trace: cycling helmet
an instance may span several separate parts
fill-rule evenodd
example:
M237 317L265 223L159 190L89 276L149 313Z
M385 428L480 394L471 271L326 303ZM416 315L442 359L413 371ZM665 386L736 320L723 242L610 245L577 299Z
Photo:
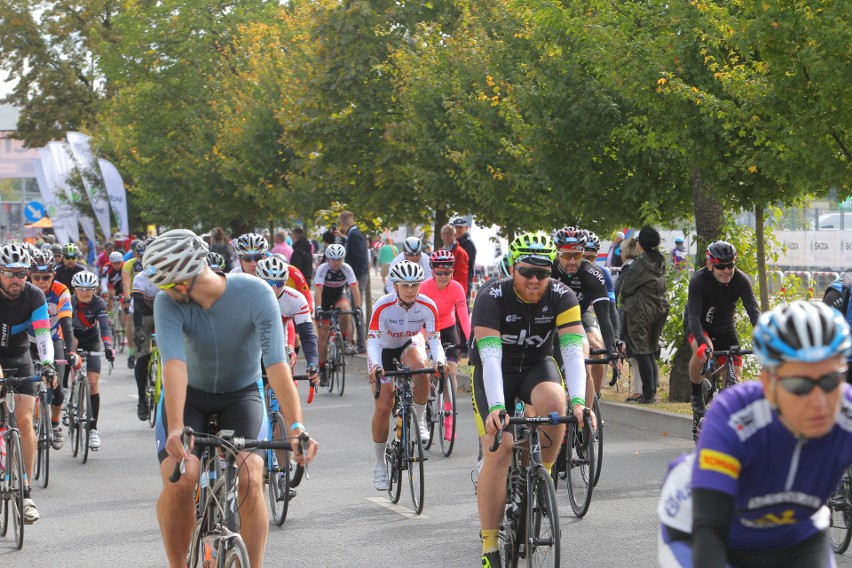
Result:
M51 253L52 247L51 243L45 242L39 247L40 251L49 254Z
M411 236L404 239L403 244L403 252L413 254L422 252L422 243L420 237Z
M109 254L109 262L119 262L123 261L123 257L122 253L116 251Z
M542 231L524 233L515 238L509 246L510 261L513 265L518 262L527 262L531 264L542 266L551 266L556 254L556 247L553 241L547 234Z
M82 254L79 248L76 244L72 243L68 243L62 248L62 252L63 256L72 258L76 258Z
M72 278L71 285L75 288L93 289L98 287L99 283L99 279L97 275L91 272L85 270L76 273Z
M684 243L684 238L682 237L675 237L674 242L676 244L680 244Z
M511 277L510 267L511 267L510 253L505 253L501 258L498 263L498 267L501 278Z
M714 264L736 261L737 253L735 247L731 244L725 241L719 240L708 245L705 254L707 260Z
M37 252L38 252L38 248L36 247L32 243L24 241L19 244L31 255L29 256L31 256Z
M585 249L597 251L601 248L601 244L600 239L597 234L591 231L584 231L586 234L586 240Z
M289 265L283 258L277 255L273 255L263 259L257 263L257 267L256 276L266 281L287 281L289 277Z
M568 226L556 231L554 235L553 240L557 248L561 250L575 250L582 251L586 245L587 237L586 232L572 226Z
M63 251L63 246L57 243L56 244L52 244L50 247L50 251L53 256L62 255Z
M38 273L51 273L55 272L53 258L49 251L48 252L40 251L31 257L32 264L31 265L31 272Z
M424 279L424 270L419 264L404 260L397 263L390 269L389 276L392 282L422 282Z
M764 366L776 366L785 361L816 362L837 356L849 357L852 346L849 328L840 312L822 303L802 301L795 301L788 304L782 304L761 315L753 331L753 348Z
M326 257L330 260L340 260L344 259L346 254L345 247L341 244L331 244L326 248L325 253Z
M453 268L455 261L455 257L449 250L437 250L430 255L430 268Z
M143 256L146 249L146 241L140 240L142 239L138 239L133 242L132 247L133 252L139 257Z
M0 264L5 268L30 268L31 264L31 257L28 251L24 247L17 243L8 243L0 247Z
M258 254L263 254L267 252L269 248L267 240L261 235L254 233L246 233L239 236L235 242L234 247L237 254L239 256Z
M186 281L199 274L206 265L207 247L203 240L190 230L180 229L174 229L166 232L151 243L146 249L143 260L145 268L143 272L149 279L152 284L159 286Z
M207 253L206 259L208 266L215 270L224 270L225 265L225 261L223 256L216 252L211 251Z

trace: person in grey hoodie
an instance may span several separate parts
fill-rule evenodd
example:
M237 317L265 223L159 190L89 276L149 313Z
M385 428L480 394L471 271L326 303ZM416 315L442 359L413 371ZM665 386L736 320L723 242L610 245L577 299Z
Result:
M632 343L632 351L637 361L642 381L642 396L636 401L642 404L655 404L659 372L655 359L659 340L668 312L669 306L666 297L666 269L665 256L659 252L660 238L659 232L653 226L647 225L640 230L638 241L643 253L633 262L629 271L622 277L621 292L627 329L627 335Z

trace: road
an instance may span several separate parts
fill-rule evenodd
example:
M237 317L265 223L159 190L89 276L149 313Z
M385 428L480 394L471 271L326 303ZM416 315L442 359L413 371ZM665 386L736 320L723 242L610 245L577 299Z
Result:
M303 481L284 527L270 527L267 566L370 567L404 558L404 565L420 567L438 564L448 567L479 566L479 539L474 490L470 478L476 455L475 434L469 395L460 393L459 437L455 452L449 459L430 451L426 469L425 512L418 518L409 514L410 498L404 485L399 508L390 507L386 497L372 488L373 455L369 430L373 398L365 380L351 373L344 397L319 392L313 404L305 407L305 425L322 446L317 461L310 467L311 479ZM135 388L130 370L118 368L102 380L101 431L104 446L84 465L72 457L68 448L52 453L50 486L45 489L34 483L33 496L43 518L25 530L24 549L17 551L8 535L0 540L0 566L112 567L117 566L153 567L166 565L154 509L160 485L152 430L135 418ZM600 567L653 566L656 552L655 508L659 482L670 460L691 448L689 441L609 423L604 470L588 515L580 521L571 514L564 485L559 490L560 517L563 531L563 565ZM365 364L361 357L351 358L353 372ZM852 567L852 557L845 555L839 565Z

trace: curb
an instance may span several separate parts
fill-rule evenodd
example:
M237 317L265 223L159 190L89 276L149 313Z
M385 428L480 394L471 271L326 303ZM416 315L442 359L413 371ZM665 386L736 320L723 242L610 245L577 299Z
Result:
M605 401L600 401L603 410L604 420L622 425L648 430L655 431L665 436L672 436L685 439L692 440L692 419L687 416L657 410L650 408L641 408L625 403L617 403Z

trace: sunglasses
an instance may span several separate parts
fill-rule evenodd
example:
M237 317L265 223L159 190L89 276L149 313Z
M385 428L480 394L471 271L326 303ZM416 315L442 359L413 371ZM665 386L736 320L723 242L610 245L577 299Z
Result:
M405 256L410 257L418 257L422 254L420 252L412 253L407 252L406 251Z
M41 275L34 274L30 276L33 281L46 281L50 280L53 276L53 274L49 274Z
M402 282L400 283L396 283L396 285L405 288L409 289L413 289L419 287L421 283L417 282Z
M542 267L540 268L536 267L516 266L515 271L525 278L530 279L534 277L541 281L551 276L551 269Z
M285 285L287 281L281 280L267 280L270 286L275 287L281 287Z
M583 258L584 254L583 252L564 251L559 253L559 256L564 259L579 259Z
M811 393L814 388L818 386L825 392L828 393L836 389L842 380L846 373L847 369L840 370L831 372L816 379L805 377L799 377L795 376L778 378L778 384L786 391L796 396L805 396Z
M245 262L258 262L266 257L262 254L254 254L252 255L246 255L240 256L240 260L244 261Z
M731 269L735 267L735 262L731 262L727 263L723 263L713 264L715 270L726 270Z
M164 291L172 288L176 286L178 284L176 283L169 283L171 284L159 285L155 286L160 290Z
M78 256L74 255L63 255L63 258L70 260L76 260Z
M0 270L0 274L9 279L14 279L16 278L22 280L26 279L28 275L28 271L18 271L4 270Z
M433 273L436 276L449 276L453 274L453 270L434 270Z
M79 292L94 293L96 288L92 287L81 287L77 286L79 287L75 287L75 291Z

